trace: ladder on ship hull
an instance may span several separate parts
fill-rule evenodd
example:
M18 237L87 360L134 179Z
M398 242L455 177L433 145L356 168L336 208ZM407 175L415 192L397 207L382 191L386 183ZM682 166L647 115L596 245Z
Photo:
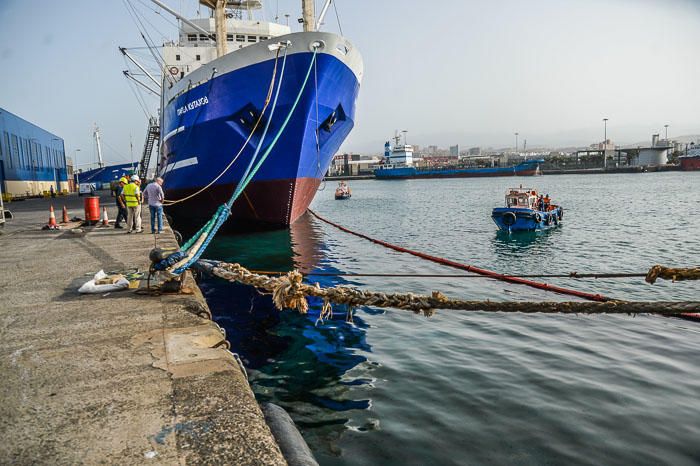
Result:
M138 174L141 179L146 179L148 169L153 149L159 140L160 133L160 129L158 121L155 117L150 117L143 151Z

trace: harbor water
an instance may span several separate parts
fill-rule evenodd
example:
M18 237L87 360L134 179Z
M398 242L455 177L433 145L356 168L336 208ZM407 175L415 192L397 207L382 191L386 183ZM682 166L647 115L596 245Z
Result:
M226 327L233 347L248 365L251 383L259 402L273 401L289 411L321 465L524 464L697 464L700 459L700 402L700 323L656 316L516 315L438 311L430 319L403 310L355 308L352 324L346 322L346 309L336 306L332 320L316 322L321 303L313 302L309 316L273 310L269 299L246 287L208 278L200 283L218 322ZM388 181L353 181L351 200L334 201L334 182L318 192L311 208L346 227L413 249L506 273L646 272L651 265L697 266L700 243L700 173L664 173ZM453 274L461 272L387 249L334 229L306 214L288 230L218 237L207 252L208 257L241 263L252 269L285 271L295 267L305 272ZM438 290L454 298L502 300L570 300L564 296L484 278L318 277L308 278L325 286L341 284L383 291L425 293ZM549 232L501 235L490 218L491 208L503 205L505 189L522 184L548 194L565 209L563 226ZM552 283L629 300L698 300L700 282L646 284L641 278L624 279L551 279Z

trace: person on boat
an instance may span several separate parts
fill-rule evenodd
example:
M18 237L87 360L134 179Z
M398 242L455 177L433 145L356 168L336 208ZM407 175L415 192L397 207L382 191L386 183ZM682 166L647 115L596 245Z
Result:
M538 199L537 200L536 205L536 209L540 211L543 211L544 209L544 204L543 195L540 194Z
M549 209L550 204L551 200L548 194L546 194L543 200L544 202L544 211L548 211Z

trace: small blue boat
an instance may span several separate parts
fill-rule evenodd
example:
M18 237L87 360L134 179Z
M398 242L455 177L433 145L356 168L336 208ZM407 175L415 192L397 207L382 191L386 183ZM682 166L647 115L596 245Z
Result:
M563 217L563 208L550 202L549 196L538 195L537 190L521 187L508 189L505 198L507 207L494 208L492 212L492 218L500 230L511 232L516 231L524 231L545 230L556 227L561 224Z

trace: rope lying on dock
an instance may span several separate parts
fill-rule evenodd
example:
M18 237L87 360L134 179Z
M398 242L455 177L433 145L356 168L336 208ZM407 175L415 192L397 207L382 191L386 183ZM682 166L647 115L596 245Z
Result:
M511 302L479 301L452 299L435 290L430 296L410 293L385 293L340 286L321 288L319 284L313 285L302 283L303 276L297 271L289 272L285 275L277 277L266 276L254 273L239 264L205 260L199 260L196 265L200 270L232 282L236 282L252 286L272 295L274 304L279 310L294 309L301 313L307 313L309 308L306 296L312 296L324 300L322 317L331 313L330 304L344 304L350 307L361 306L387 307L408 310L428 316L432 315L436 309L460 310L474 312L562 313L567 314L636 314L645 313L665 315L674 315L700 312L700 302L634 302L610 300L603 302Z
M589 293L525 279L503 274L466 264L464 264L401 247L394 244L373 238L346 228L323 217L310 209L308 211L318 219L340 230L367 240L393 250L413 255L432 262L490 277L501 281L519 284L543 290L577 297L593 301L597 301L601 302L614 300L613 298L607 297L600 294Z

